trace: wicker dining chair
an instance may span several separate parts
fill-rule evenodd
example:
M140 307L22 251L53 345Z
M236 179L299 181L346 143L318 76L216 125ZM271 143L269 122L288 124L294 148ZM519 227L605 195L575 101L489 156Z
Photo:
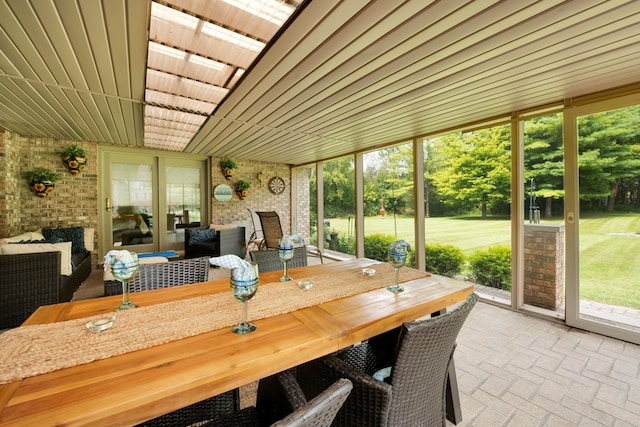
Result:
M351 391L353 383L346 379L339 379L314 398L308 401L291 371L285 371L273 376L260 380L258 394L257 407L248 407L232 415L227 416L207 424L208 426L223 427L251 427L263 425L270 425L274 427L329 427ZM275 422L268 417L273 414L273 408L270 404L265 408L260 407L262 402L259 396L270 396L269 403L279 399L278 403L287 407L287 415Z
M404 323L395 336L396 348L377 348L376 340L369 340L339 353L312 361L297 368L298 381L305 394L312 396L320 392L324 386L340 378L349 378L353 384L353 391L336 417L333 426L446 426L446 392L449 367L452 360L457 336L464 322L477 300L477 296L473 293L467 300L451 312L424 320ZM375 379L384 367L391 375L383 379Z
M240 412L240 404L239 389L235 389L212 397L145 422L137 425L139 427L185 427L209 422Z
M210 266L208 257L202 257L165 263L149 264L141 264L137 275L130 283L130 292L136 292L178 286L207 281ZM188 426L198 422L206 421L237 412L240 406L239 389L235 389L212 397L145 422L138 425L147 427L166 426ZM105 295L116 295L122 293L122 285L117 281L106 281L105 286Z
M260 273L274 271L283 270L283 263L280 259L277 250L269 250L265 251L251 251L250 256L252 261L258 264L258 268ZM307 252L305 247L295 247L293 258L287 262L287 268L303 267L308 265L307 260Z
M203 282L207 281L210 267L209 262L209 257L202 257L198 258L188 259L162 263L150 264L140 264L138 273L130 283L130 292L136 292ZM122 294L122 286L120 282L115 280L109 280L104 282L105 290L104 296L117 295Z

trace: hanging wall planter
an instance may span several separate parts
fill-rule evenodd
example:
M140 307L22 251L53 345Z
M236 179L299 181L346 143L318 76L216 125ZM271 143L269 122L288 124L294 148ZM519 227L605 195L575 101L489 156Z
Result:
M36 193L38 197L44 198L55 188L55 183L60 177L60 175L42 167L38 167L31 171L28 171L26 175L29 180L30 188Z
M86 167L87 161L87 155L86 151L76 144L59 153L65 166L70 172L71 174L76 175Z
M221 160L219 164L221 168L223 174L227 180L231 180L234 174L237 167L236 163L233 160L229 159L223 159L225 160Z
M236 194L237 194L240 199L240 200L244 200L247 196L248 195L248 191L251 185L248 182L241 180L237 182L236 181L235 188Z

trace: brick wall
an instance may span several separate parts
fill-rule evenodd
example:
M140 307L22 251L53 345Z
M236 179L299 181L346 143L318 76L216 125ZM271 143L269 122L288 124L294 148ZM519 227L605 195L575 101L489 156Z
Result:
M240 200L235 193L229 202L221 202L212 197L211 223L218 224L236 222L245 222L249 235L253 230L251 218L248 208L260 211L275 211L279 214L284 234L291 234L291 171L289 165L283 164L232 159L238 164L235 174L228 182L223 175L219 166L220 157L212 157L212 164L211 179L213 188L220 184L228 184L233 190L235 181L244 180L251 184L248 195L245 200ZM286 185L285 191L278 195L272 194L268 187L268 181L275 176L282 178ZM258 173L262 173L262 183L258 179Z
M565 297L564 262L565 256L565 242L564 225L525 224L524 249L524 303L554 311L564 305Z
M297 191L297 214L296 223L294 226L298 235L304 236L306 243L310 245L310 189L309 185L311 174L311 169L307 168L297 168L292 171L294 185Z
M51 138L25 137L0 129L0 187L0 237L12 236L46 227L78 226L91 227L96 230L95 245L97 249L98 217L98 172L97 143L83 142L77 143L88 152L88 161L86 169L76 176L69 173L56 153L77 142ZM213 187L224 182L232 187L234 182L241 179L250 182L252 186L248 197L243 202L234 194L230 202L222 202L212 199L211 223L244 222L249 233L253 231L251 218L247 208L265 211L274 210L280 215L284 234L291 234L291 170L287 164L235 160L238 166L235 176L228 182L221 173L218 163L220 159L213 157L212 162L211 178ZM39 166L46 167L62 175L54 190L45 198L40 198L30 189L25 172ZM278 196L269 191L267 183L274 176L280 176L286 183L286 190ZM302 186L308 194L308 179ZM261 184L257 177L261 171L263 179Z
M78 144L88 152L88 161L86 169L77 175L70 174L56 153L77 142L50 138L30 137L4 132L2 148L6 160L0 170L4 184L0 191L2 223L7 225L0 230L1 237L14 235L47 227L78 226L97 228L97 147L95 143L82 142ZM61 175L61 179L57 182L54 190L45 198L40 198L31 190L25 173L36 167L45 167Z

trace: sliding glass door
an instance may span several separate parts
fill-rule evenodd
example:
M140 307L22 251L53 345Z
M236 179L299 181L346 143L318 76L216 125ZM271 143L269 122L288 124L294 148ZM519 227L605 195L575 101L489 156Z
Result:
M569 128L567 158L574 163L575 173L567 179L567 193L571 192L566 213L568 266L567 275L567 324L640 344L640 234L640 130L640 98L636 95L626 98L581 106L568 111L566 121Z
M152 252L170 250L180 251L184 249L184 228L195 227L209 223L208 182L208 162L206 158L196 158L175 153L159 153L148 150L123 151L105 149L101 150L101 165L100 184L102 205L100 242L101 254L111 249L124 249L140 252Z

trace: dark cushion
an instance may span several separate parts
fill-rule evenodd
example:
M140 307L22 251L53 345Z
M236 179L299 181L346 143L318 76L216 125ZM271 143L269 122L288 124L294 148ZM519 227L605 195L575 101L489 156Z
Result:
M215 229L189 229L189 244L191 245L195 244L215 241L216 235Z
M84 243L84 231L83 227L71 227L67 228L48 228L42 229L42 233L46 240L51 243L68 242L72 242L72 254L86 254L87 252Z

